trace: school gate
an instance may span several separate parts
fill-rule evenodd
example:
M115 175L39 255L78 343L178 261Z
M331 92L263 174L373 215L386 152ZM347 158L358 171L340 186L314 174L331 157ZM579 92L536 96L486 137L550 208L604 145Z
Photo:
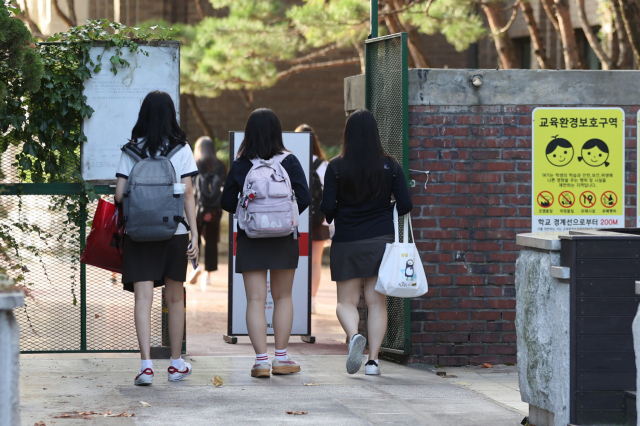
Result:
M636 225L636 178L637 114L640 109L637 94L640 90L640 74L636 71L459 70L435 69L410 69L408 73L409 166L411 170L431 171L427 187L424 174L410 172L409 177L416 182L411 190L415 207L412 213L416 242L421 253L430 288L429 294L410 302L410 355L404 359L408 362L449 365L516 363L516 355L514 271L520 248L516 244L516 233L531 232L532 197L531 176L532 154L532 112L537 107L585 108L621 108L624 113L625 161L625 194L624 198L625 222L603 224L623 227ZM365 107L365 75L345 78L345 111ZM562 132L562 125L558 122L558 134Z

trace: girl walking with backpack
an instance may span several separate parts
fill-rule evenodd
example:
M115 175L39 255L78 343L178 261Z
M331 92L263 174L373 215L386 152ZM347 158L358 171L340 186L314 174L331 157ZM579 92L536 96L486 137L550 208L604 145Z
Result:
M210 273L218 269L218 244L220 237L220 223L222 212L220 202L222 195L222 187L226 179L227 173L226 167L222 161L217 158L214 142L209 137L203 136L196 141L194 148L194 155L199 174L193 178L196 206L196 218L198 234L201 238L200 243L204 240L204 251L206 280L202 282L202 291L210 282ZM201 266L192 272L189 282L195 284L202 271Z
M295 129L296 132L313 132L313 145L312 172L313 176L311 192L312 200L311 206L312 226L312 274L311 278L312 284L312 292L311 313L315 315L316 311L315 299L320 285L323 252L326 241L330 239L330 229L325 221L325 217L320 209L320 205L322 198L324 182L324 178L328 164L325 154L322 149L318 138L313 128L306 124L302 124Z
M122 279L124 290L135 292L135 323L142 361L140 370L134 381L134 385L151 385L154 377L154 368L150 357L151 315L154 287L165 285L165 298L169 313L169 333L171 344L171 363L168 369L168 381L179 381L192 373L191 365L181 359L181 353L185 320L183 286L185 280L188 260L195 261L198 257L198 234L196 229L195 206L191 179L198 171L191 148L187 143L185 132L178 126L174 104L169 94L159 91L153 91L146 96L141 106L137 122L133 129L130 142L124 146L116 173L117 181L115 195L116 203L124 203L124 216L127 228L123 246L123 258Z
M305 174L298 159L286 150L283 144L281 123L274 112L265 108L255 110L249 117L245 128L244 139L240 146L237 157L231 165L223 193L221 204L223 209L235 214L238 220L235 272L243 275L247 300L246 319L248 333L256 354L256 359L251 371L251 377L268 377L272 374L286 374L300 372L300 366L286 353L293 322L292 288L295 271L298 266L299 246L297 227L298 215L310 205L310 194ZM265 305L267 298L267 272L270 272L270 290L274 302L273 323L276 350L272 371L267 354L267 324L265 312Z
M386 245L394 242L393 206L390 197L395 196L398 215L409 213L413 206L403 171L397 161L386 154L382 146L376 121L368 110L357 110L347 119L341 154L330 161L325 177L324 194L321 207L329 224L335 220L335 234L333 238L330 259L332 280L337 282L337 316L349 339L349 353L346 363L347 373L354 374L361 368L363 351L366 344L366 338L358 333L359 313L357 308L363 284L367 308L367 325L369 349L369 358L365 368L365 375L379 375L378 355L387 327L387 316L385 296L375 291L378 273Z

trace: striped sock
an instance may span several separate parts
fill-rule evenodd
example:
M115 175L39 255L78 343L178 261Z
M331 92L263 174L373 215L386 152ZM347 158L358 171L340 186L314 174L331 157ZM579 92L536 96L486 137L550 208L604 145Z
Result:
M268 354L266 353L262 354L256 354L256 364L263 362L268 362Z
M286 348L282 350L275 350L275 359L281 361L285 361L287 358L287 352Z

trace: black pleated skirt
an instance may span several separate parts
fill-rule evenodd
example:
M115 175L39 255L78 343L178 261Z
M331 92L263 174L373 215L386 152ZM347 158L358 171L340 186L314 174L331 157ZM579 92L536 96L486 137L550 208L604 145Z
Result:
M387 244L393 243L395 239L393 234L384 236L348 242L332 242L330 254L330 261L331 277L332 281L344 281L357 278L367 278L377 276Z
M133 282L154 281L154 287L164 286L164 277L180 282L186 281L186 274L188 262L186 251L190 241L188 234L174 235L170 240L155 242L135 242L125 235L123 250L123 257L122 280L124 290L134 292Z
M299 240L293 238L293 234L288 236L272 238L249 238L242 232L238 232L236 243L236 257L235 272L240 273L248 271L261 270L274 270L297 269L299 257Z

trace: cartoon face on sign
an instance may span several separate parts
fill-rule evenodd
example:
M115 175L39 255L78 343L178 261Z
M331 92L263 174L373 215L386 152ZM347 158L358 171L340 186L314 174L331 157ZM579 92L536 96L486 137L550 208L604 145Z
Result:
M604 164L606 168L611 164L607 162L609 155L609 150L607 144L603 141L599 139L591 139L585 143L582 148L582 156L578 157L578 161L584 161L584 163L592 167L598 167Z
M553 136L554 139L547 145L546 152L546 156L548 160L551 164L555 166L560 167L564 166L570 163L574 155L574 149L571 143L567 140L562 138L558 138L557 136Z

